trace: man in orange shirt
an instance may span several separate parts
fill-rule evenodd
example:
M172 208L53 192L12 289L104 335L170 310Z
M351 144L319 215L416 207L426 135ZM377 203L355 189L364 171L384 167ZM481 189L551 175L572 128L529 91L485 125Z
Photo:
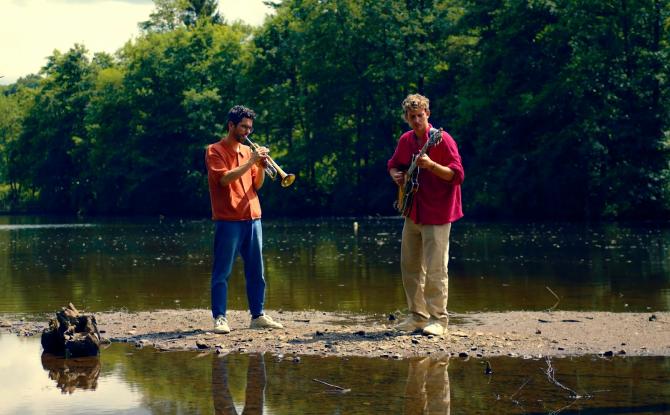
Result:
M215 223L214 252L211 286L212 313L214 320L214 331L218 333L230 333L230 327L226 318L228 282L237 253L243 256L248 304L251 315L251 328L282 328L283 326L264 313L265 285L262 251L261 209L257 191L262 187L265 175L263 166L268 155L268 148L260 147L253 152L249 146L242 144L253 130L253 124L256 114L251 109L237 105L229 110L227 123L228 133L219 142L209 145L206 152L206 162L213 219Z

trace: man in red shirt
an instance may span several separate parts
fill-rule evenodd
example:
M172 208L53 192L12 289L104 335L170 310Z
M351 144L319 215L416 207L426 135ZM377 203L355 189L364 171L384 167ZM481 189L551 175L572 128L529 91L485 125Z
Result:
M249 146L242 144L253 130L253 121L256 115L251 109L237 105L228 112L228 133L219 142L209 145L206 152L206 163L208 174L208 183L215 230L211 289L212 313L214 320L214 331L218 333L229 333L230 328L226 318L228 281L237 253L243 256L248 304L252 319L250 328L282 328L281 324L273 321L271 317L264 314L265 284L262 254L262 241L261 210L257 192L264 183L264 162L268 155L268 148L260 147L253 152Z
M427 153L417 159L419 185L414 194L403 227L401 250L401 273L410 314L408 318L396 326L398 330L411 332L422 329L425 334L443 336L446 332L448 321L447 303L448 295L448 276L449 242L451 223L462 217L461 190L464 174L456 143L448 133L440 130L441 142L429 147ZM387 165L390 176L398 186L403 186L406 180L405 173L412 162L413 155L418 154L428 139L432 125L427 121L430 115L429 100L418 94L411 94L402 102L404 118L412 129L401 136L394 153Z

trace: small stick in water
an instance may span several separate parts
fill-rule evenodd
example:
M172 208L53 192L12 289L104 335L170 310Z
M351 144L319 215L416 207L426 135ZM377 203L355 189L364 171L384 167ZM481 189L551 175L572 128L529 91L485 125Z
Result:
M549 381L553 384L569 392L571 398L576 399L589 398L590 396L589 394L584 396L579 394L571 388L567 387L559 382L555 377L555 370L552 365L550 357L546 357L547 369L544 371Z
M557 300L557 301L553 306L548 309L547 310L547 311L551 311L552 310L560 303L560 299L558 296L550 287L546 286L545 287Z
M334 388L343 393L351 392L350 391L350 389L343 388L339 386L331 384L321 380L314 378L313 381L315 381L330 387Z

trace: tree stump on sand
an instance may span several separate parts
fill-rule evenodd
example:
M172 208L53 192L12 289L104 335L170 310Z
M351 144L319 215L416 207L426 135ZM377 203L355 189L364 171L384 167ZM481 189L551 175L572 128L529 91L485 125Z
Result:
M67 307L63 307L62 310L56 313L56 319L49 320L49 328L43 330L41 339L41 343L45 353L61 356L65 356L66 358L75 357L98 356L100 349L100 336L95 317L91 315L80 315L79 311L70 303Z

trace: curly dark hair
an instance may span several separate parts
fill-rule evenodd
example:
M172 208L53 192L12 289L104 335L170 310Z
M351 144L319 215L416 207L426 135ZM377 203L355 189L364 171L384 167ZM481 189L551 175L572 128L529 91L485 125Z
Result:
M254 120L257 114L251 109L241 105L236 105L231 108L228 113L228 119L227 117L228 122L232 122L235 126L244 118L248 118Z

